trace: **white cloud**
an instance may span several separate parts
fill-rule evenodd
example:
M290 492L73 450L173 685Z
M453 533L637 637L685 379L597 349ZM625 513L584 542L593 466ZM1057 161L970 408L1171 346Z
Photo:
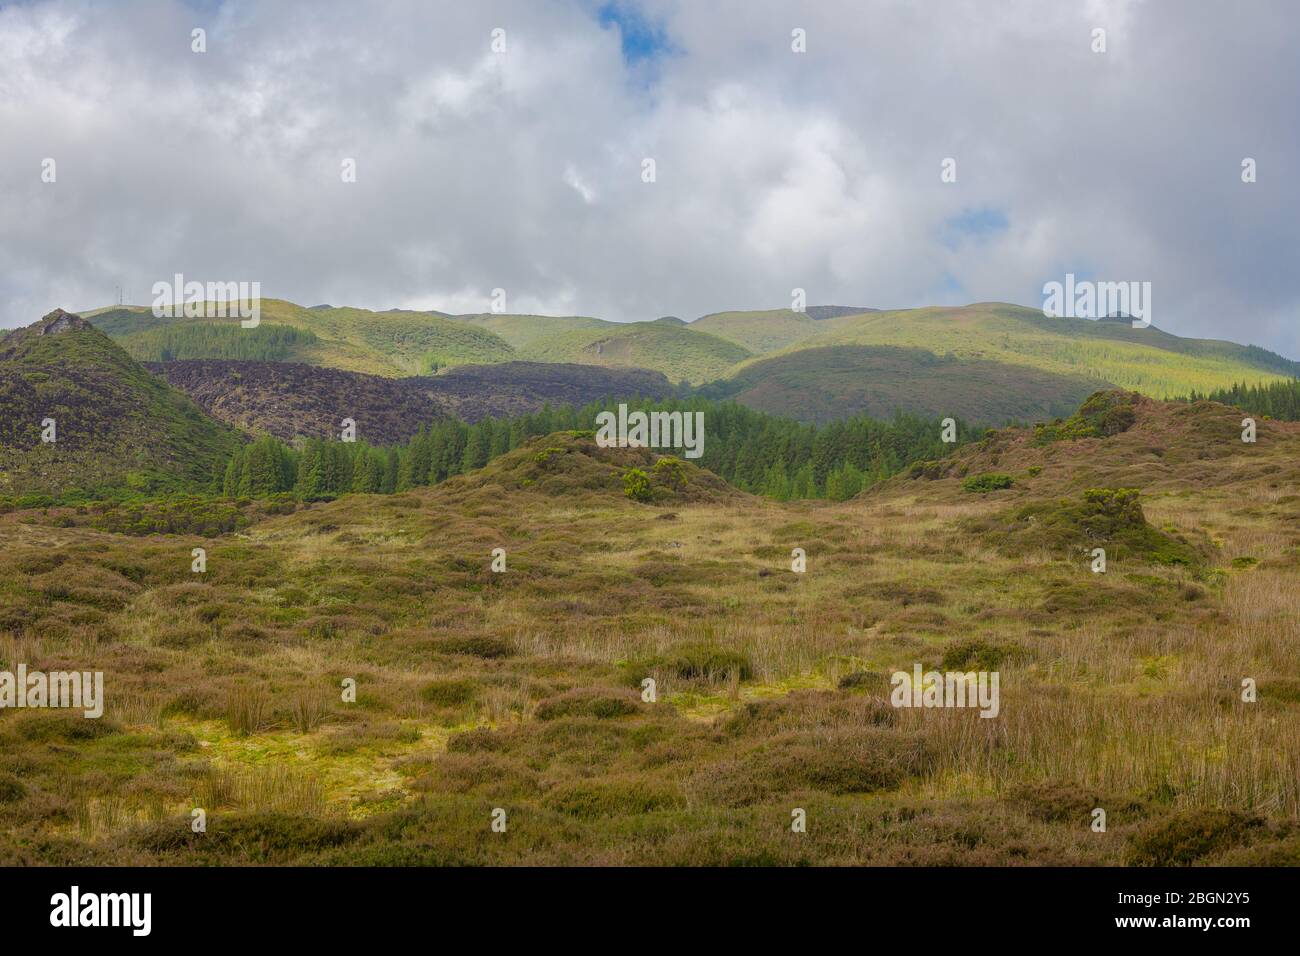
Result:
M648 68L623 61L617 31L599 26L593 0L353 4L230 0L210 10L168 0L115 4L49 0L0 10L0 325L25 325L53 307L88 308L109 302L118 283L138 292L178 271L200 278L261 280L264 293L302 301L482 311L493 288L507 288L512 309L592 314L624 320L786 304L794 285L808 289L810 302L886 306L1001 299L1036 305L1042 283L1067 271L1155 283L1156 324L1179 333L1244 339L1300 356L1294 264L1297 242L1296 18L1283 0L1251 4L1249 16L1226 17L1211 3L1011 3L644 0L643 11L671 46ZM979 209L1001 213L1008 227L952 241L952 221ZM1259 160L1259 183L1240 183L1240 159ZM958 183L940 183L939 161L958 158ZM192 27L208 29L208 54L190 53ZM1092 27L1108 29L1108 53L1089 51ZM808 30L808 53L790 52L791 27ZM40 183L40 160L57 159L58 183ZM491 29L507 29L508 53L490 52ZM358 182L340 182L342 158L357 159ZM641 182L641 160L656 159L658 182Z

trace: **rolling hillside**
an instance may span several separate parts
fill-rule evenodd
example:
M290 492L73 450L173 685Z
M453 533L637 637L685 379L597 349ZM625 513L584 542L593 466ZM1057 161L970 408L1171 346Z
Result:
M1257 381L1294 376L1300 365L1262 349L1227 342L1180 338L1155 328L1135 329L1127 322L1044 317L1040 311L1002 303L984 303L956 308L938 307L840 317L825 320L815 341L816 346L885 345L920 348L942 355L1002 362L1059 374L1091 377L1160 398L1181 396L1196 390L1225 387L1242 380Z
M280 361L296 361L354 371L391 376L425 374L442 366L505 361L515 357L513 347L490 331L431 312L392 311L376 312L353 308L317 307L309 309L282 300L262 299L261 325L254 329L241 329L238 320L159 319L141 307L110 309L90 314L91 321L141 361L162 361L170 358L205 359L264 358ZM269 343L278 336L283 346L274 353L235 354L234 348L257 349L259 340Z
M752 311L729 311L706 315L691 323L691 327L738 344L756 354L771 352L801 343L824 331L823 322L828 319L880 311L875 309L832 305L828 306L811 306L801 313L788 309Z
M634 366L661 372L674 382L700 383L723 376L733 366L752 354L742 346L694 329L689 325L655 322L617 324L613 327L566 332L544 338L521 350L521 357L535 361Z
M797 313L790 310L770 310L746 312L724 312L704 316L691 323L691 327L734 343L755 354L760 354L791 346L816 335L819 322L806 313Z
M1104 381L1081 375L1062 374L1003 362L936 355L921 348L846 346L807 347L748 363L731 377L701 390L710 397L729 397L755 409L808 422L825 423L860 413L883 419L899 411L934 417L960 417L974 424L997 425L1012 421L1034 421L1068 414L1089 394L1107 385Z
M671 317L636 323L612 323L594 317L387 311L319 306L308 308L268 298L259 329L242 330L235 321L157 319L142 308L113 308L90 314L93 321L139 361L210 359L295 362L392 377L423 375L441 368L521 361L646 369L703 388L708 396L730 396L767 412L818 422L865 412L888 415L896 408L930 415L964 409L967 419L996 424L1059 414L1102 385L1124 387L1161 399L1287 379L1300 373L1300 364L1255 346L1179 337L1156 328L1134 329L1128 321L1046 318L1037 310L1001 303L886 311L843 306L815 306L800 314L787 309L712 313L688 324Z
M483 313L454 316L456 320L487 330L508 343L512 348L523 350L546 339L569 332L594 329L618 330L619 324L595 318L578 316L546 316L540 315Z
M152 376L113 341L78 316L57 309L38 322L0 339L0 494L126 491L157 492L205 482L239 440L235 432L204 414L190 399ZM54 419L54 442L42 441L42 421Z

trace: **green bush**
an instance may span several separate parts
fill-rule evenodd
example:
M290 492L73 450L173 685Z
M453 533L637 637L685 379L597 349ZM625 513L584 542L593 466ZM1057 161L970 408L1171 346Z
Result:
M659 459L653 467L652 471L654 479L673 489L679 489L684 488L687 482L683 462L675 457L668 456Z
M962 486L965 491L971 492L982 493L1009 488L1014 484L1011 475L996 473L986 473L980 475L967 477L963 482Z
M941 663L942 669L946 671L993 671L1004 661L1015 655L1018 649L1008 645L990 643L978 638L968 638L949 645L944 652Z
M471 681L463 679L446 679L434 681L420 690L420 696L423 701L442 707L458 707L471 703L477 695L477 686Z
M640 502L647 502L651 500L652 495L649 477L644 470L637 468L632 468L623 473L622 478L625 496L632 500Z
M635 714L640 708L639 698L634 692L611 689L580 689L541 701L536 708L536 719L547 721L564 717L585 716L607 719Z
M1137 393L1113 390L1095 393L1086 400L1075 415L1065 420L1058 419L1048 424L1035 424L1035 440L1038 444L1097 437L1108 437L1127 431L1136 421L1135 406L1140 397Z
M702 644L689 644L674 648L660 655L624 664L624 670L629 682L638 685L642 679L652 672L668 673L682 680L697 680L713 683L727 679L733 675L743 680L752 677L752 667L747 656L741 652Z
M443 639L437 642L436 649L442 653L477 657L485 659L496 659L509 657L515 655L515 647L508 640L484 636L468 636Z

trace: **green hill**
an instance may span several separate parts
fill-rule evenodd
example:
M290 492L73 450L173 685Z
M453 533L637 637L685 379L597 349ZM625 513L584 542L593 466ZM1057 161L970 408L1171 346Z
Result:
M93 323L140 360L165 362L164 349L175 359L255 359L302 362L373 374L396 376L428 373L437 367L505 361L515 357L513 347L490 331L437 313L399 310L377 312L354 308L319 307L308 309L282 300L262 299L260 327L253 329L241 329L238 319L201 320L181 318L157 318L147 309L138 307L111 309L90 314ZM245 336L253 349L277 336L280 350L274 354L239 354ZM292 329L294 333L271 331L278 327ZM230 329L224 335L215 329Z
M898 411L933 417L957 416L976 424L1003 424L1010 421L1032 421L1069 414L1084 399L1107 383L1087 376L1062 374L1004 362L939 356L920 348L849 346L803 348L747 364L732 377L706 387L703 393L711 397L730 397L752 408L808 422L824 423L859 414L886 419Z
M618 329L620 324L583 316L552 316L521 314L503 314L483 313L458 316L454 319L486 330L497 336L516 349L525 349L547 338L573 331L592 329Z
M608 327L567 332L542 339L521 351L521 358L535 361L634 366L662 372L671 380L698 383L721 377L735 364L749 357L751 353L743 347L685 325L681 326L670 323L647 322L641 323L612 324Z
M56 495L72 492L161 491L206 481L239 440L235 432L206 415L190 400L150 374L109 338L78 316L57 309L33 325L13 332L0 341L0 494L43 492ZM54 419L54 442L42 442L43 420Z
M1180 338L1155 328L1133 329L1130 323L1044 317L1040 311L1003 303L981 303L963 307L937 307L836 317L819 322L820 334L802 346L887 345L918 348L963 359L980 359L1030 367L1053 373L1094 378L1160 398L1181 396L1197 390L1225 388L1242 381L1256 382L1289 377L1300 371L1300 365L1260 348L1219 341Z
M992 424L1059 412L1106 383L1162 399L1288 379L1300 374L1300 364L1256 346L1176 336L1154 327L1135 330L1128 321L1046 318L1038 310L1002 303L880 311L841 306L714 313L684 324L669 317L638 323L614 323L592 317L483 313L455 317L439 312L299 306L282 300L263 299L261 327L246 331L235 320L159 319L140 307L104 309L87 316L138 360L215 359L296 362L393 377L427 374L442 367L515 361L637 367L664 373L672 382L709 383L709 394L730 395L763 410L813 421L896 407L932 414L955 405ZM881 352L882 347L915 352Z
M691 327L737 344L757 355L794 345L816 334L820 328L818 322L807 314L783 310L722 312L704 316L691 323Z

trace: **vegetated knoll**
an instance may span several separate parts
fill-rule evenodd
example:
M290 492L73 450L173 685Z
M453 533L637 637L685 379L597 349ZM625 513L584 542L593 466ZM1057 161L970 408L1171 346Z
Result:
M437 486L433 493L462 508L469 501L489 502L499 508L503 493L524 492L559 499L570 505L590 504L591 496L611 496L651 504L717 504L751 498L713 473L677 457L646 448L599 447L593 432L571 431L535 438L519 448L495 459L478 471L452 478Z
M641 369L604 368L572 364L510 362L488 365L458 366L436 376L391 378L297 363L222 361L150 362L147 367L190 396L212 416L249 432L270 434L287 441L299 437L337 437L343 418L355 420L358 438L380 446L410 439L421 425L450 415L472 423L486 417L504 417L535 412L547 405L583 405L601 399L643 397L660 399L674 392L664 375Z
M1211 402L1161 402L1134 393L1115 390L1093 394L1073 417L1031 427L991 431L983 441L961 448L948 459L919 463L890 484L894 492L924 484L927 499L982 501L993 508L965 523L1003 551L1047 550L1079 556L1101 546L1110 558L1132 557L1155 564L1199 567L1216 553L1205 528L1165 522L1153 527L1144 511L1143 500L1161 501L1162 506L1190 495L1224 494L1228 501L1259 498L1261 493L1279 496L1300 484L1300 424L1259 422L1254 443L1242 441L1242 415L1237 409Z
M921 348L849 346L818 347L812 346L743 365L732 377L703 387L703 393L712 397L730 397L750 407L771 413L821 424L859 413L885 419L900 411L939 417L954 415L977 424L1000 425L1013 421L1028 421L1070 413L1085 397L1108 384L1088 376L1057 373L998 361L940 356Z
M1113 390L1092 395L1074 416L1026 428L1013 427L990 432L983 440L960 448L946 460L919 463L893 481L892 485L926 479L946 480L930 493L946 489L960 496L960 483L968 477L997 472L1011 476L1015 484L1004 494L1010 498L1061 494L1091 488L1138 488L1146 492L1182 492L1256 483L1278 491L1300 485L1300 423L1258 420L1255 442L1243 442L1243 413L1232 407L1205 400L1191 403L1154 400L1132 392Z
M660 371L675 383L683 381L697 383L721 377L728 369L751 354L746 348L686 325L682 326L669 323L643 322L565 332L539 340L520 350L520 358L549 362L575 362L584 364L632 366Z
M158 491L207 483L239 439L233 430L209 417L187 397L154 377L108 337L78 316L57 309L33 325L13 332L0 341L0 493L107 493L115 490ZM42 441L44 419L54 419L54 442Z

